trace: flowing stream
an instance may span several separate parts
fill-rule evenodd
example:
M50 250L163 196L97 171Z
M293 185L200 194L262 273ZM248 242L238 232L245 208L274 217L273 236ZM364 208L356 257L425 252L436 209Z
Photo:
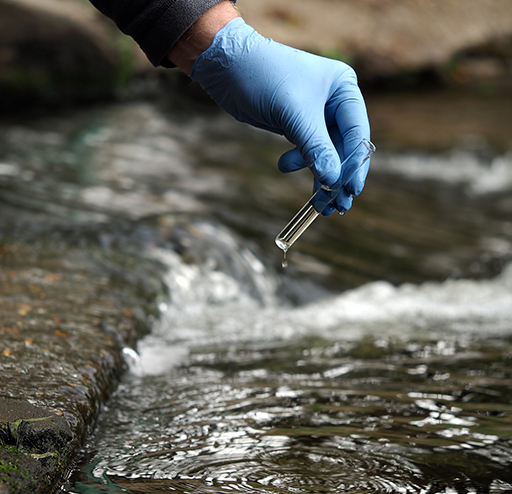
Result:
M304 305L293 306L271 300L278 284L249 252L237 245L225 230L199 224L194 227L218 249L220 241L253 276L254 285L262 291L260 299L248 294L245 286L233 276L217 270L215 264L185 264L178 254L164 250L153 253L168 264L171 299L160 303L162 315L152 334L140 341L138 358L132 358L131 369L109 405L87 452L86 462L71 492L180 492L184 493L261 492L399 492L424 493L508 492L512 491L512 343L510 323L512 319L512 267L490 281L458 280L393 286L382 280Z
M66 491L72 493L498 493L512 493L512 155L496 155L484 146L465 145L442 154L377 151L365 190L345 217L319 218L289 251L289 269L281 269L281 253L272 242L275 235L310 195L308 173L283 177L274 169L278 155L288 148L282 139L238 125L218 113L191 116L146 103L119 105L12 127L2 135L3 178L24 174L10 200L28 196L36 203L51 193L59 210L102 223L121 216L135 223L149 256L159 259L165 267L170 296L159 301L161 316L136 349L125 349L129 369L104 412ZM105 233L101 238L107 245L112 239Z

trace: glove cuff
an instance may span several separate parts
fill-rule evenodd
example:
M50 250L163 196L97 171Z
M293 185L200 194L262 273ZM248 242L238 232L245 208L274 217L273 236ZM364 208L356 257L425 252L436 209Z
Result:
M253 28L246 24L242 17L237 17L229 22L221 29L216 34L212 42L211 46L200 55L195 62L191 70L190 76L193 81L201 83L203 79L211 77L216 70L221 68L225 69L231 67L237 60L236 54L243 50L249 37L256 32Z

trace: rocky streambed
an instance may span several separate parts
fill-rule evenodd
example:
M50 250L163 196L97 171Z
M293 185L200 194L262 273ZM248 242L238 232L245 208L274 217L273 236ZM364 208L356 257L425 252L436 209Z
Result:
M382 279L398 284L469 277L484 280L497 276L511 261L509 154L496 153L484 140L472 139L463 147L444 152L396 151L397 144L428 147L435 123L422 118L404 134L405 120L386 123L390 112L380 112L384 122L376 134L379 147L365 191L347 217L319 221L290 252L290 268L280 271L281 255L272 239L311 193L308 175L282 176L274 167L278 157L288 146L282 139L242 126L223 114L182 97L175 100L107 105L45 117L10 120L1 124L0 141L0 485L4 492L54 492L74 466L85 440L126 367L124 356L131 357L136 341L153 327L172 300L174 318L167 319L171 333L180 322L188 333L173 335L195 343L229 333L233 317L244 329L235 331L237 338L251 338L262 328L260 304L283 307L263 321L270 335L289 316L289 305L327 298L331 290L349 289ZM460 121L441 148L462 142L466 131L482 129ZM158 343L156 364L175 364L172 352ZM164 250L180 260L167 265L152 253ZM394 101L369 101L370 113L392 106ZM500 117L494 123L501 131L496 146L508 146ZM510 305L498 279L504 312ZM250 310L237 306L248 297ZM122 432L115 429L111 434L122 442ZM174 389L165 378L162 385ZM444 301L444 288L437 297Z

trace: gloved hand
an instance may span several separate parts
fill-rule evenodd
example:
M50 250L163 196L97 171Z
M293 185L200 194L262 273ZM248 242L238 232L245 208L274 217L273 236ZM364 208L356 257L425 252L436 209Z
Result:
M262 37L241 18L235 18L217 33L210 48L203 52L195 62L191 72L191 78L202 86L218 105L238 120L284 136L297 147L289 151L280 158L278 166L282 172L291 172L307 166L312 172L315 180L315 191L321 184L334 189L341 176L341 163L359 143L363 137L369 139L370 129L364 101L357 84L355 72L344 63L303 52ZM340 191L332 206L328 205L321 213L327 216L333 212L334 208L343 213L351 207L353 196L360 193L364 185L369 165L368 161Z

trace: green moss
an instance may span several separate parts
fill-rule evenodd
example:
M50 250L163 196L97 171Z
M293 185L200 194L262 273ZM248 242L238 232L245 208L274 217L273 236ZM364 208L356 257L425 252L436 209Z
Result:
M4 443L0 443L0 451L2 451L7 454L11 456L20 456L24 454L14 445L9 445Z
M133 78L135 70L134 63L134 48L133 41L129 38L125 36L116 36L114 43L117 49L118 55L118 62L116 71L113 82L115 87L127 85Z
M51 417L47 416L46 417L42 417L29 419L19 419L15 421L10 423L10 431L11 435L14 439L18 437L18 429L20 425L24 422L38 422L47 420Z
M54 458L58 460L59 459L59 455L57 453L53 452L47 452L42 454L32 453L28 455L32 458L33 458L37 460L49 458Z
M16 492L26 489L28 487L32 490L35 486L35 480L29 471L21 467L18 460L0 460L0 483L10 487Z
M0 460L0 472L7 472L5 473L16 471L21 471L21 470L17 461L4 461Z
M23 483L21 480L22 478L26 479L29 484L32 484L34 480L33 476L26 470L20 466L18 460L0 460L0 483L2 483L13 488L18 488Z
M51 84L50 78L47 72L36 70L32 70L25 68L8 68L10 69L5 69L0 72L0 86L6 86L15 88L19 92L26 90L31 90L44 88L48 88Z
M36 486L41 486L41 483L51 483L51 478L58 474L62 479L65 475L65 469L61 462L58 454L50 452L41 454L26 454L19 450L16 446L4 444L0 444L0 485L5 485L10 487L13 492L25 492L34 491Z

